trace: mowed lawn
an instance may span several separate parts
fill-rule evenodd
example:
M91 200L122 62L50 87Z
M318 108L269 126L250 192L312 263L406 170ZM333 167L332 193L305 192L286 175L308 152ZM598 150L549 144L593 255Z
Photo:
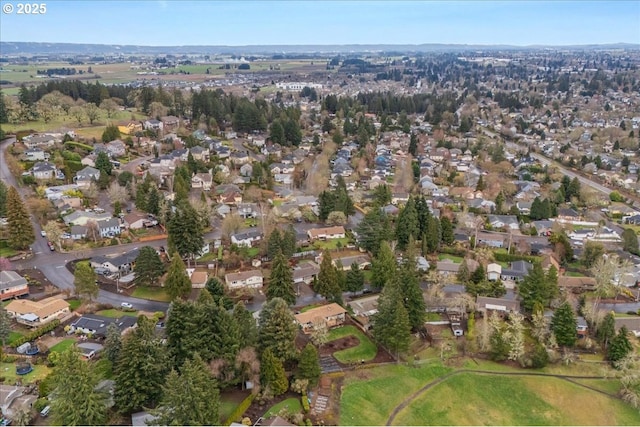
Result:
M49 349L50 352L57 352L61 353L73 346L76 341L77 340L69 338L61 341L56 344Z
M16 363L4 363L0 363L0 376L4 378L4 384L15 384L18 378L22 379L23 384L30 384L36 381L44 379L50 372L52 369L44 365L33 365L33 371L25 375L16 375Z
M545 377L517 377L495 376L469 373L463 373L453 376L423 393L399 413L394 421L394 425L640 425L640 412L618 400L581 387L561 379ZM406 392L403 396L411 394Z
M359 340L359 345L344 350L336 351L333 355L338 361L345 364L359 362L362 360L367 361L374 359L377 353L377 346L371 341L372 340L356 327L352 325L348 325L333 329L329 332L327 342L329 342L345 337L353 335Z
M115 309L105 309L107 310L103 310L96 312L96 314L102 316L112 318L119 318L123 316L137 317L139 312L135 311L126 311Z
M133 297L138 298L151 300L155 301L166 302L170 302L171 300L170 296L166 292L164 288L157 287L153 287L137 286L132 294Z
M406 398L426 384L440 377L450 371L450 369L436 364L428 365L424 364L416 368L403 365L390 365L367 369L353 371L348 373L345 378L340 401L340 425L385 425L390 413ZM423 425L425 421L414 424Z
M269 418L272 416L278 415L282 409L286 409L288 413L292 414L301 412L302 410L301 400L298 398L289 398L285 400L276 404L266 411L263 418Z

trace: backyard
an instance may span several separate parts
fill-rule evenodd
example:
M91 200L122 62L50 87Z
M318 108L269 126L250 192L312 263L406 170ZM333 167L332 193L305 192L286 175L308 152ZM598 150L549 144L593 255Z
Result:
M264 414L263 418L267 419L273 416L277 415L284 409L291 414L302 412L302 408L300 398L289 398L278 403L273 406Z
M4 378L3 382L7 384L14 384L19 379L21 379L23 384L29 384L45 378L49 374L51 369L44 365L33 365L33 371L25 375L16 375L16 363L8 363L2 362L0 365L0 377Z
M356 362L373 360L376 356L377 352L377 348L370 338L353 325L348 325L333 329L329 333L327 343L325 346L331 348L331 342L348 337L355 337L359 342L357 346L334 352L333 355L338 361L344 364L356 363Z
M67 338L69 339L64 339L53 346L49 349L49 353L56 352L61 353L65 351L69 348L73 346L76 341L75 339Z

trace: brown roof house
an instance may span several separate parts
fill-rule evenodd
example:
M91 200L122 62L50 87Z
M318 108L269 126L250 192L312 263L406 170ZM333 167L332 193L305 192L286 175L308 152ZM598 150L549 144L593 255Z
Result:
M302 327L304 333L311 333L315 328L323 323L325 323L329 328L341 325L344 323L346 316L346 310L335 302L321 307L314 308L305 312L295 315L295 319Z
M508 293L502 298L498 298L478 296L476 301L477 309L482 312L486 313L487 311L492 310L507 313L520 312L520 304L515 293Z
M61 319L70 313L69 303L60 297L55 296L38 301L34 301L22 299L11 301L5 308L8 313L19 323L32 327L38 327L48 323L56 319Z
M205 271L197 271L193 269L187 269L187 273L189 274L191 283L192 284L192 288L196 289L200 289L204 288L208 279L208 273Z
M344 238L345 236L345 230L343 226L335 226L331 227L317 228L308 230L308 235L311 240L322 240Z

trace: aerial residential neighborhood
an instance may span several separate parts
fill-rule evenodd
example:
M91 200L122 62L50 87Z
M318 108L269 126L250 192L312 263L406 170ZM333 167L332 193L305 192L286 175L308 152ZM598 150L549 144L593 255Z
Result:
M67 34L59 41L24 38L15 24L20 5L3 4L0 62L0 424L8 425L639 425L640 415L640 39L618 29L626 44L597 39L573 43L560 28L553 43L511 41L511 32L492 42L406 45L390 33L390 44L350 44L347 29L344 42L303 43L289 32L286 43L259 39L242 44L240 34L190 43L191 28L177 28L174 41L165 45L136 38L118 45L105 34L93 45ZM170 10L183 21L191 9L196 28L202 14L193 4L130 2L132 12L144 4L161 19ZM451 7L466 16L482 5L416 2L416 14ZM400 26L404 26L390 2L366 3L377 25L386 25L378 7ZM265 5L198 2L204 12L216 5L270 17ZM558 9L572 26L598 15L577 11L571 18ZM640 25L640 11L635 10L618 19ZM299 5L291 2L290 16L299 16ZM70 16L81 13L55 3Z

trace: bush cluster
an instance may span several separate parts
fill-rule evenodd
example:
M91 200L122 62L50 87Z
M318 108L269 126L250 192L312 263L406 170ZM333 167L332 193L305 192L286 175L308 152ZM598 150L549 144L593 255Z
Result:
M28 334L16 340L12 345L15 349L16 348L25 343L30 342L55 329L60 323L60 322L57 318L51 322L41 327L34 330Z
M233 422L241 418L244 413L251 405L256 395L252 393L240 403L225 421L224 425L229 426Z

